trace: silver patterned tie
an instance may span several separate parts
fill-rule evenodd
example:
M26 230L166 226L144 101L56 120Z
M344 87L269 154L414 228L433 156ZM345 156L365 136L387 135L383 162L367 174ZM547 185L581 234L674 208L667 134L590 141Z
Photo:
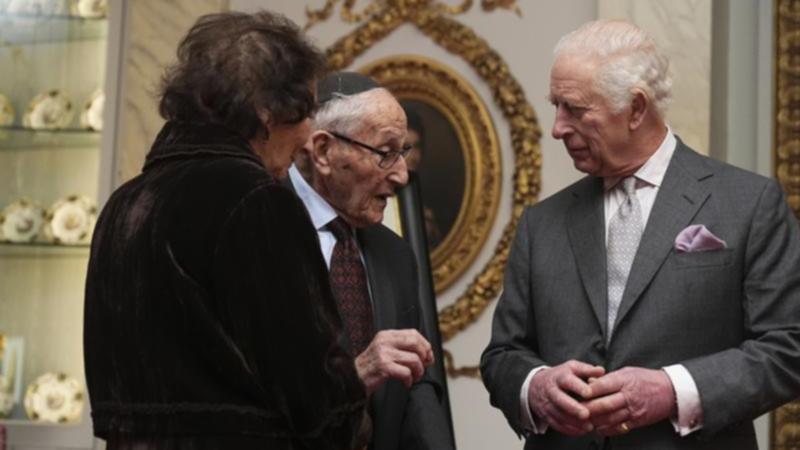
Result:
M643 230L641 206L635 192L636 178L631 176L624 179L616 188L622 187L625 196L616 213L609 222L607 250L608 294L608 328L607 339L610 340L634 257L636 253Z

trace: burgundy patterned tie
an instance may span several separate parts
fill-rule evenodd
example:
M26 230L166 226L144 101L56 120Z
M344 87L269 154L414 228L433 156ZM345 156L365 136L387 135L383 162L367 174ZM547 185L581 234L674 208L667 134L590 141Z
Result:
M332 291L336 299L339 312L350 340L352 356L356 356L365 350L373 337L373 318L371 302L369 296L365 271L351 228L342 218L338 217L327 224L327 228L334 234L337 240L333 250L330 266L330 275Z

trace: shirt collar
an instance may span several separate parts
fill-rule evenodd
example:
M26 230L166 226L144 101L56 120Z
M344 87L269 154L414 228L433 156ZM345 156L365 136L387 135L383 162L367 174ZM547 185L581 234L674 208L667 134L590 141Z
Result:
M293 163L289 170L289 176L297 194L304 204L311 218L313 225L317 230L321 230L331 221L335 219L338 215L331 205L313 189L303 177Z
M677 144L677 141L670 127L668 125L666 134L658 148L648 160L633 174L637 179L646 183L652 186L659 187L662 182ZM621 177L608 177L604 179L604 186L605 190L610 190L620 181Z

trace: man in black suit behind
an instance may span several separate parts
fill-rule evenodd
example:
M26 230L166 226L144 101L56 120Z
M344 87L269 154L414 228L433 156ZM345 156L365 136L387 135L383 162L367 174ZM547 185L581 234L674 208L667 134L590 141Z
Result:
M292 186L304 203L318 232L323 255L331 271L332 284L349 339L348 345L355 358L356 369L370 396L372 427L371 450L453 449L454 445L442 403L441 388L425 371L433 362L433 352L430 344L421 333L417 267L410 246L381 223L388 198L408 181L405 140L407 131L405 113L392 94L367 77L355 73L339 72L328 76L318 84L319 109L313 123L313 131L303 150L295 156L295 165L289 170ZM348 240L354 242L355 267L339 268L341 249ZM359 271L366 282L361 290L353 285Z

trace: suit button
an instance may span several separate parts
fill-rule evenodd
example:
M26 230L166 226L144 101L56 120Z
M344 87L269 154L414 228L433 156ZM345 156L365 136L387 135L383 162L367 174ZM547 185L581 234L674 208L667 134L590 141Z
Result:
M594 344L594 350L600 354L605 356L606 351L606 347L602 341L599 341Z

